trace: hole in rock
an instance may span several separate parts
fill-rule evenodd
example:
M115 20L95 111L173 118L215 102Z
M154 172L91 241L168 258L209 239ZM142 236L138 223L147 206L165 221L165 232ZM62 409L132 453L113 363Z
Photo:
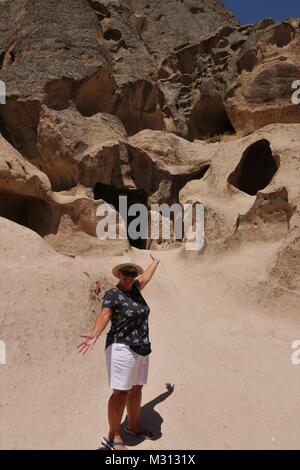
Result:
M48 234L57 231L57 227L51 227L52 215L52 211L50 206L45 202L39 199L31 197L11 194L0 194L0 216L10 220L34 231L43 237Z
M110 72L106 69L100 68L97 72L86 79L78 82L74 88L73 100L79 112L84 116L91 116L100 112L113 114L114 94L114 82Z
M84 116L91 116L99 112L113 114L117 116L122 122L128 134L132 135L143 129L164 130L164 125L163 114L161 111L164 101L163 95L157 86L145 80L138 80L125 86L120 93L115 93L115 83L109 71L105 69L101 69L95 74L81 82L75 87L73 100L79 112Z
M219 29L219 35L222 36L228 37L229 36L235 31L235 28L231 26L224 26Z
M14 49L13 49L9 51L10 58L10 62L12 63L15 62L15 53Z
M142 238L134 239L131 238L128 233L128 227L131 221L138 217L139 217L139 213L135 216L129 216L128 211L131 206L136 203L142 204L147 207L147 193L142 189L117 189L114 187L106 184L100 183L96 183L94 190L94 199L102 199L108 203L113 205L116 211L119 212L119 196L127 196L127 234L130 244L135 247L141 249L145 249L147 240ZM140 227L138 225L137 230L140 231Z
M231 49L235 51L241 48L242 46L247 40L246 38L243 38L236 42L233 42L230 47L231 47Z
M158 72L158 79L168 79L170 76L170 72L164 67L160 67L160 68Z
M246 72L250 72L253 70L257 63L257 57L255 52L251 50L247 51L247 53L246 51L238 61L237 64L237 70L239 74L244 70L248 71Z
M281 24L275 28L274 34L272 39L272 43L277 45L275 46L279 47L283 47L289 44L295 37L295 31L293 27L289 24L285 23L283 23Z
M239 164L232 174L228 177L228 183L234 186L238 189L252 196L256 196L257 192L267 187L270 183L274 175L277 171L279 167L279 157L273 155L269 142L265 138L252 144L245 150Z
M116 29L111 29L113 28L109 29L103 34L103 35L106 40L119 41L122 37L122 35L120 31Z
M37 131L39 120L41 103L38 99L32 100L19 101L18 97L14 96L8 96L5 105L0 106L0 117L4 131L4 135L15 148L24 156L29 160L37 158Z
M192 7L191 6L190 11L192 14L196 14L203 13L205 11L204 8L200 7Z
M45 86L44 90L45 94L45 103L49 108L57 110L61 110L69 108L70 101L72 97L74 86L72 80L67 78L63 78L61 79L57 79L49 81Z
M2 68L3 62L5 57L6 51L4 51L0 53L0 69Z
M144 80L139 80L134 83L131 83L123 88L122 94L117 97L114 107L113 114L116 114L122 122L129 136L133 135L143 129L163 130L164 128L163 115L161 111L164 101L163 94L156 85Z
M224 134L234 134L235 131L226 111L222 100L220 97L204 96L195 105L190 115L188 126L189 130L189 134L188 136L189 140L202 139Z
M226 38L222 37L221 37L218 42L217 46L215 47L220 48L224 48L228 46L229 45L229 41Z
M0 116L0 133L13 147L13 142L10 135L3 122L1 115Z
M212 55L213 61L215 65L221 65L227 62L229 56L227 50L214 50L212 53Z

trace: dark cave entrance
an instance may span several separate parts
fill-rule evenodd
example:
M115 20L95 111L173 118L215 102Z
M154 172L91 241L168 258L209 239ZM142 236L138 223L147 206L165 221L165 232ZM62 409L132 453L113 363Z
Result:
M142 189L117 189L114 187L106 184L100 183L96 183L94 190L94 199L103 199L108 203L113 205L116 211L119 212L119 196L127 196L127 209L129 209L133 204L137 203L145 205L147 208L147 202L148 196L146 192ZM142 249L146 249L147 239L139 238L135 240L130 237L127 230L128 239L131 245L137 248ZM135 219L136 216L129 216L127 212L127 228L131 221Z
M34 231L43 237L49 233L50 233L51 217L51 210L48 204L45 202L36 198L11 194L0 194L0 216L10 220Z
M245 150L239 164L232 174L228 177L228 183L234 186L238 189L252 196L256 195L258 191L262 190L268 186L272 180L279 167L279 157L273 156L270 144L265 138L252 144Z
M190 115L188 126L189 131L188 140L200 140L224 134L234 134L235 130L231 122L224 106L223 101L220 97L203 96L194 107Z
M1 115L0 116L0 133L13 147L14 145L12 141L11 137L7 129L6 128Z

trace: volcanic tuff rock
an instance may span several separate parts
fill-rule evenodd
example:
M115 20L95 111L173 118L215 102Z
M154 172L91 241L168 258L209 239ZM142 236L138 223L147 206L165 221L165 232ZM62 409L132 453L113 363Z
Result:
M75 107L70 106L68 109L59 111L53 110L43 105L41 111L37 139L38 160L40 166L50 179L53 189L59 190L70 189L80 183L87 187L95 185L97 181L109 184L118 187L120 175L117 170L118 162L118 154L122 146L122 142L127 142L127 134L120 120L115 116L103 113L98 113L91 117L85 117L80 114Z
M299 21L293 20L275 24L270 18L257 24L237 27L224 26L216 32L190 44L185 45L171 52L162 62L159 70L160 86L165 98L165 112L169 114L168 129L192 140L228 133L232 134L236 131L247 133L271 123L283 122L287 123L300 122L300 108L292 103L292 83L300 78L300 30Z
M96 352L81 358L75 348L79 334L91 332L103 293L117 282L110 272L115 264L131 261L146 267L151 259L146 249L157 249L160 263L146 294L150 305L155 371L148 389L150 400L147 407L156 422L158 437L162 420L154 406L157 394L165 400L172 391L160 389L169 370L182 392L173 395L170 401L163 401L164 432L152 448L186 447L186 429L198 422L193 444L197 448L299 448L299 397L296 367L290 365L291 344L299 327L300 263L300 106L291 104L292 82L300 79L300 18L276 23L268 18L255 25L241 25L219 1L213 0L1 0L0 5L0 78L6 86L6 104L0 104L0 315L1 339L7 343L7 364L1 368L0 407L0 448L13 449L98 448L99 422L106 422L106 407L99 406L99 394L106 401L107 387L104 356ZM205 243L200 251L185 250L185 236L177 241L172 223L168 240L148 232L148 239L98 239L97 224L106 220L96 212L108 202L116 231L121 229L119 198L125 194L130 207L143 202L146 216L158 219L160 224L174 220L153 210L154 203L204 204L205 213ZM174 427L174 410L182 410L183 399L190 404L185 413L177 413ZM103 288L97 299L94 288L97 279ZM216 377L222 378L222 389L216 386ZM103 349L105 339L101 337L97 346ZM139 444L151 450L151 442Z
M96 215L97 207L105 202L100 199L96 201L91 197L91 193L84 187L79 186L66 193L52 192L50 182L47 176L24 158L0 135L0 216L9 219L34 231L43 237L59 251L76 254L101 252L105 243L105 249L109 251L111 246L113 252L124 252L128 247L128 240L115 240L110 243L106 241L100 242L96 237L96 227L102 217Z
M300 107L291 103L292 83L299 78L300 35L299 18L277 23L270 18L253 25L240 25L230 12L217 1L173 0L162 2L155 0L48 0L17 0L0 2L0 77L6 85L6 104L0 105L0 126L4 151L1 175L1 214L38 232L60 251L86 254L101 242L96 237L96 208L106 200L118 210L118 195L126 195L131 203L168 203L200 200L206 204L206 246L208 250L257 238L286 238L292 226L283 222L285 216L291 224L297 215L299 200L295 193L297 152L283 162L272 141L275 134L277 143L280 131L293 136L298 127L263 127L269 123L300 123ZM128 242L123 240L118 246L112 243L112 250L127 250ZM288 154L295 147L285 139L283 153ZM279 224L273 232L268 229L275 219ZM258 129L249 137L241 138ZM31 216L20 215L22 211Z
M299 122L299 108L291 105L291 82L299 77L299 21L276 23L268 19L256 25L240 26L230 13L216 1L144 1L132 2L91 0L33 1L17 0L0 4L0 55L2 63L1 78L6 84L7 104L1 107L1 128L5 136L27 158L38 164L37 147L37 131L43 103L55 110L66 109L72 101L81 114L88 117L100 112L113 114L119 117L130 135L147 128L171 131L191 139L240 130L253 130L271 122Z
M36 134L42 102L55 109L66 109L71 99L83 115L89 116L99 112L113 113L119 116L130 133L134 133L143 128L162 129L164 116L162 112L163 97L157 85L157 68L155 57L149 49L152 43L171 47L187 41L186 31L191 31L192 37L213 30L225 22L236 24L231 15L214 0L211 9L206 5L203 19L201 11L194 12L191 2L186 5L174 0L166 2L136 2L138 6L127 4L121 1L71 0L18 0L0 2L0 37L1 79L5 82L7 90L7 105L0 108L4 128L12 143L29 159L36 159ZM147 33L145 42L137 29L136 20L143 11L148 23L153 25ZM153 16L153 9L160 11L168 26L165 42L160 40L158 31L164 32ZM173 20L178 7L181 12L181 34Z

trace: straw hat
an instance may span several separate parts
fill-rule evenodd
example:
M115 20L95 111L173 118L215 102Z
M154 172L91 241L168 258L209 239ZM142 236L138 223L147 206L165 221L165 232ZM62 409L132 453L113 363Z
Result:
M112 270L113 275L118 278L117 273L117 272L123 268L133 268L137 270L138 275L142 274L144 270L143 269L142 267L131 262L126 262L128 263L124 263L116 265Z

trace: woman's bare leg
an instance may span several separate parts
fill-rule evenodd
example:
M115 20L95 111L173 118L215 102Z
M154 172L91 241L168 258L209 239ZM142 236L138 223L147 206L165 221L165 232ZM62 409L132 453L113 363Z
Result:
M128 428L133 431L138 432L142 432L145 430L140 427L140 413L142 397L142 385L134 385L129 391L127 395L127 399L126 404L128 419Z
M109 441L122 441L120 434L120 426L122 418L126 403L128 393L128 390L119 390L113 389L113 392L109 400L108 405L108 412L109 428L110 426L109 433ZM117 450L127 450L127 446L118 446L113 447Z

